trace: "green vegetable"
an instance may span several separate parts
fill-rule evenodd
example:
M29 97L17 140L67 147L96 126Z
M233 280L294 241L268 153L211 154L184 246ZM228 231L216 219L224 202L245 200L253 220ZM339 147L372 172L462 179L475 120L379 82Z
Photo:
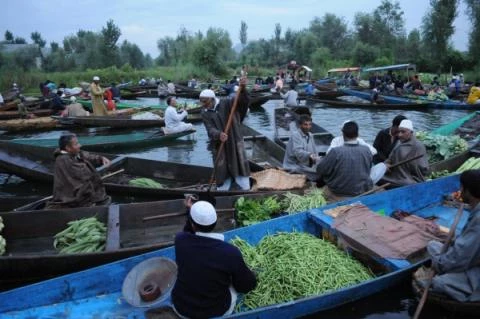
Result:
M327 202L323 194L323 190L316 188L312 188L303 195L294 194L289 192L285 194L285 196L282 202L283 206L288 207L284 210L290 214L296 213L323 206L327 204Z
M468 146L467 142L463 139L456 135L450 136L444 136L432 134L426 132L420 131L416 133L417 139L423 142L427 150L429 157L429 162L434 163L452 157L461 153L467 150Z
M163 185L149 178L137 178L129 181L129 185L133 186L151 188L164 188Z
M237 307L237 311L249 309L290 301L307 296L321 294L331 290L335 290L371 279L373 275L371 271L347 254L339 250L332 244L310 234L294 232L290 233L279 233L275 235L265 236L255 248L238 237L231 242L240 249L247 265L256 271L258 280L257 287L252 291L246 294Z
M68 227L54 236L54 246L61 254L68 253L86 253L104 251L106 240L106 231L107 229L102 222L98 221L96 217L91 217L78 220L67 222Z
M277 201L277 196L270 196L263 199L247 199L241 196L235 203L235 208L237 212L237 220L241 226L246 226L270 219L276 214L282 213L282 207L279 201Z
M467 170L474 169L480 169L480 158L477 158L471 157L460 166L456 171L456 173L461 173Z

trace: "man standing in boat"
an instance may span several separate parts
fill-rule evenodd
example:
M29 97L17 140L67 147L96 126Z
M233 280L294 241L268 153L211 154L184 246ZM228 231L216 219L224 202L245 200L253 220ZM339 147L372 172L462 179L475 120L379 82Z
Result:
M224 132L226 126L234 103L234 99L218 99L213 91L209 89L203 90L200 94L200 102L203 107L202 113L202 117L209 139L209 149L213 154L213 161L217 163L215 170L215 177L218 190L229 190L233 179L242 189L246 190L250 189L250 172L249 163L246 155L241 124L248 110L249 102L249 98L246 88L247 78L242 78L239 85L238 96L238 103L232 119L232 124L229 132ZM225 143L222 153L218 153L221 143Z
M107 112L106 107L104 103L104 91L101 87L99 83L100 79L98 76L94 76L93 81L90 86L90 93L91 95L93 112L95 116L103 116L107 115Z
M246 293L254 289L257 282L255 274L251 271L245 263L241 253L236 247L224 241L223 234L213 232L217 221L217 214L213 205L205 201L199 201L192 205L188 219L192 231L179 232L175 238L175 250L178 273L176 281L172 291L172 299L175 312L183 318L208 318L231 314L235 306L238 292Z
M283 163L283 168L292 173L303 174L307 176L308 180L313 181L317 180L316 168L319 157L317 153L313 136L311 132L312 124L312 120L310 116L306 114L302 114L299 119L299 128L292 133L287 145Z
M441 253L443 244L437 241L432 241L428 244L427 248L432 260L432 267L437 274L432 281L432 291L446 295L459 302L480 302L480 194L480 170L469 170L464 172L460 175L461 195L464 202L470 205L471 208L468 219L461 233L455 240L453 244L447 249L445 253Z
M402 120L399 126L398 135L398 141L390 154L386 162L387 168L403 161L422 155L420 158L416 159L397 167L388 170L382 180L388 182L394 186L398 187L425 181L425 177L428 173L429 169L428 158L424 144L416 139L413 128L413 123L409 120Z
M75 134L69 134L67 135L62 135L59 140L59 148L54 152L55 158L54 182L53 191L53 199L48 203L48 208L62 208L85 207L99 205L104 205L110 203L110 197L106 195L105 189L100 176L94 166L106 165L110 165L110 160L102 156L90 154L80 150L80 145Z
M295 89L296 85L293 83L290 84L290 89L284 94L282 93L280 89L277 88L278 91L280 95L284 100L285 106L290 107L297 107L298 105L298 93Z

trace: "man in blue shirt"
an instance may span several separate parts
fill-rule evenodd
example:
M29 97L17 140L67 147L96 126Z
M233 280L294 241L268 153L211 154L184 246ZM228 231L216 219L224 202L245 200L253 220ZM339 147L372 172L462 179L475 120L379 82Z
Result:
M234 309L237 297L237 292L246 293L254 289L256 285L256 276L246 265L240 252L236 247L224 241L223 234L212 232L217 222L217 215L213 205L205 201L199 201L191 206L189 220L193 233L184 231L177 234L175 240L175 251L178 268L178 276L172 292L172 299L175 311L182 317L195 318L208 318L231 314Z

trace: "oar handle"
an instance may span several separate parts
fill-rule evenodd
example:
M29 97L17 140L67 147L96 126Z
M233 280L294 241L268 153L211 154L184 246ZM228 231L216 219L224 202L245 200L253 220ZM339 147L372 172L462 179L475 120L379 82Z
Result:
M428 277L426 285L425 285L423 293L415 312L413 319L418 319L425 303L427 298L429 289L432 283L433 277L435 276L435 272L432 268ZM441 254L445 253L449 247L453 239L457 225L463 212L463 202L459 208L455 217L455 219L449 231L446 242L442 247Z
M389 168L392 169L405 164L417 159L418 159L424 156L426 154L420 154L413 157L399 162L390 166Z

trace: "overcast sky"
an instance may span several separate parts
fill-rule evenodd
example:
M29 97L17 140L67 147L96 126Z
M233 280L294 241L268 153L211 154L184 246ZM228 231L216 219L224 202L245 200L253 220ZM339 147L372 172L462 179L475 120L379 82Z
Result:
M158 56L157 39L167 36L176 36L182 26L193 32L200 31L204 32L211 26L226 29L230 34L233 44L239 43L239 28L242 20L248 24L247 36L249 40L272 37L275 24L280 23L282 27L282 34L289 27L296 31L306 28L315 16L321 17L326 13L331 13L344 18L351 28L355 13L360 12L370 13L381 4L381 0L298 0L294 1L248 0L241 1L227 0L188 0L184 1L144 0L75 0L2 0L2 15L0 22L0 39L8 29L16 36L24 37L30 43L30 33L37 30L47 42L55 41L61 43L64 37L75 33L80 29L99 32L108 19L113 19L116 25L120 27L122 33L120 41L125 39L138 45L144 53L149 53L154 57ZM429 8L429 0L399 0L400 5L404 12L407 32L415 28L419 28L423 17ZM465 14L465 8L462 1L455 24L456 32L452 40L457 49L466 51L470 24Z

